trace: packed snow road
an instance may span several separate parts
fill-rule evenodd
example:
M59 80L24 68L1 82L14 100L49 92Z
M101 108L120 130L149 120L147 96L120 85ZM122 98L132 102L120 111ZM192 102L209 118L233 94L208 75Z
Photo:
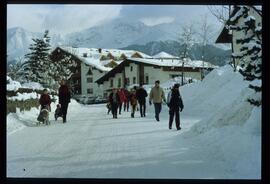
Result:
M160 123L154 120L153 110L153 106L147 108L149 112L145 118L141 118L137 111L134 119L130 118L130 112L122 112L122 115L118 115L118 119L112 119L112 116L106 114L105 104L84 106L79 104L71 105L68 112L68 122L64 125L61 118L57 121L53 121L53 113L51 113L51 126L28 126L7 136L7 177L26 177L79 178L189 178L208 178L217 177L221 172L216 170L219 165L207 162L206 161L203 154L198 154L199 146L194 145L186 140L180 135L187 130L198 120L190 117L181 116L182 130L176 131L175 127L171 130L168 129L168 109L164 105Z
M53 111L51 115L51 125L37 127L34 123L38 115L38 109L33 108L29 111L11 113L7 115L7 177L88 178L153 178L202 179L206 178L223 179L261 179L261 107L255 107L249 104L246 99L253 93L248 87L249 83L243 81L243 77L228 65L212 71L207 75L203 81L185 85L181 89L181 94L183 98L185 107L180 116L182 129L177 132L174 125L172 130L168 130L168 108L163 105L159 123L154 120L153 107L147 106L147 117L141 118L136 111L134 120L130 116L130 112L123 112L118 119L113 119L111 115L106 114L107 110L105 104L84 106L72 100L68 112L68 122L64 125L61 119L53 121ZM169 83L163 87L168 89L173 84ZM56 109L56 104L52 103L52 110Z

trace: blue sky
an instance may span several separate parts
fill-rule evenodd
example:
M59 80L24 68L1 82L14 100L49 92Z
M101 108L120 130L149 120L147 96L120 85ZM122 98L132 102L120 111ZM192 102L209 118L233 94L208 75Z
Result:
M209 22L216 27L220 27L221 25L209 11L206 5L7 5L7 28L16 27L22 27L30 31L37 32L42 32L48 28L51 32L64 34L83 30L106 22L118 18L122 18L130 20L138 20L150 26L156 25L162 23L177 21L185 24L189 22L199 23L203 15L207 15Z

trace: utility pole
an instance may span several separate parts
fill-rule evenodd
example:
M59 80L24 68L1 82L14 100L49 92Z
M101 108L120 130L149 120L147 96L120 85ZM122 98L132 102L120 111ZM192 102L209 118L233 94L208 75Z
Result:
M204 56L202 54L202 63L201 76L201 80L203 80L204 76Z
M181 82L183 86L184 79L183 81L184 73L184 61L183 59L182 66L182 77Z

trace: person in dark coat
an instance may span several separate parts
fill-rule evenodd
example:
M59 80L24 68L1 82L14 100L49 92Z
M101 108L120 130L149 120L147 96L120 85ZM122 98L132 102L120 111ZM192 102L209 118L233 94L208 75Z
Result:
M110 93L109 98L109 99L111 106L111 110L113 115L113 119L114 117L116 120L117 116L117 109L120 102L120 98L118 92L117 94L117 89L115 88L112 89L114 90Z
M146 98L148 95L145 89L144 90L142 83L136 93L136 96L140 107L140 111L141 117L145 117L146 105Z
M51 99L48 93L48 91L49 90L45 89L43 90L43 94L41 94L39 101L39 102L41 106L41 110L45 108L49 110L50 112L51 108L50 106L51 102Z
M109 114L111 110L111 106L109 98L109 95L107 98L107 106L106 104L107 110L108 108L107 114Z
M175 122L177 130L179 130L181 129L180 124L179 110L180 112L182 111L184 107L181 95L180 96L179 87L180 86L179 84L175 84L169 93L168 92L167 104L169 108L169 129L173 128L172 127L172 124L174 116L175 114Z
M63 123L66 123L66 118L68 106L69 102L70 104L70 100L71 96L70 91L67 85L66 86L66 82L65 80L61 80L60 85L61 85L58 92L59 98L59 104L61 105L61 109L63 114Z

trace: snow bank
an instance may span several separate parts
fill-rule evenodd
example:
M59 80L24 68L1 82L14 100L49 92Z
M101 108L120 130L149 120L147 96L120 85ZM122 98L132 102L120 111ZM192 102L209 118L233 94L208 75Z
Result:
M212 114L216 114L220 117L230 110L232 108L237 111L237 105L241 105L236 103L244 103L243 106L248 106L248 103L245 103L247 97L252 94L252 90L248 88L248 82L243 80L242 74L233 71L232 67L226 64L225 66L214 70L207 75L203 81L199 81L195 83L188 84L184 86L180 89L182 95L185 102L185 113L190 113L196 115L207 117ZM249 110L251 112L251 105Z
M29 83L24 83L22 84L22 88L27 88L32 89L43 90L44 88L40 83L34 82L27 82Z
M30 111L20 111L19 108L16 108L16 113L11 113L7 115L7 133L8 135L18 131L28 126L35 126L36 124L36 120L39 113L39 110L36 108L31 108Z
M18 107L16 110L16 113L9 113L7 116L7 133L8 135L18 131L26 127L31 127L36 126L37 118L39 113L39 109L35 108L31 108L30 111L23 111L21 112ZM57 100L55 103L51 103L51 107L50 118L48 119L53 120L54 118L54 111L55 111L58 100L58 98L59 97L55 96ZM69 105L73 107L71 108L78 109L81 104L80 104L75 100L71 99L71 103Z
M8 75L7 77L7 88L5 88L9 91L17 91L20 87L21 89L21 84L19 82L15 81L13 81Z
M189 131L182 133L183 137L193 140L194 145L195 144L201 145L201 152L209 154L205 156L210 160L216 160L223 161L227 169L225 172L228 174L228 178L261 178L261 108L255 107L249 104L246 99L254 93L248 86L248 82L243 80L242 75L237 72L234 72L230 65L225 66L214 70L206 76L205 80L183 86L181 89L185 107L182 114L196 117L200 119L196 124L191 127Z
M13 101L17 100L20 101L24 101L28 99L39 99L40 95L35 92L31 92L33 93L17 93L17 94L16 96L8 97L8 99Z
M41 90L45 88L39 83L35 82L29 82L21 84L20 82L12 80L8 75L7 77L7 90L10 91L16 91L20 88L36 89Z
M17 114L15 113L11 113L7 115L7 134L11 134L25 127L25 126L18 118Z

